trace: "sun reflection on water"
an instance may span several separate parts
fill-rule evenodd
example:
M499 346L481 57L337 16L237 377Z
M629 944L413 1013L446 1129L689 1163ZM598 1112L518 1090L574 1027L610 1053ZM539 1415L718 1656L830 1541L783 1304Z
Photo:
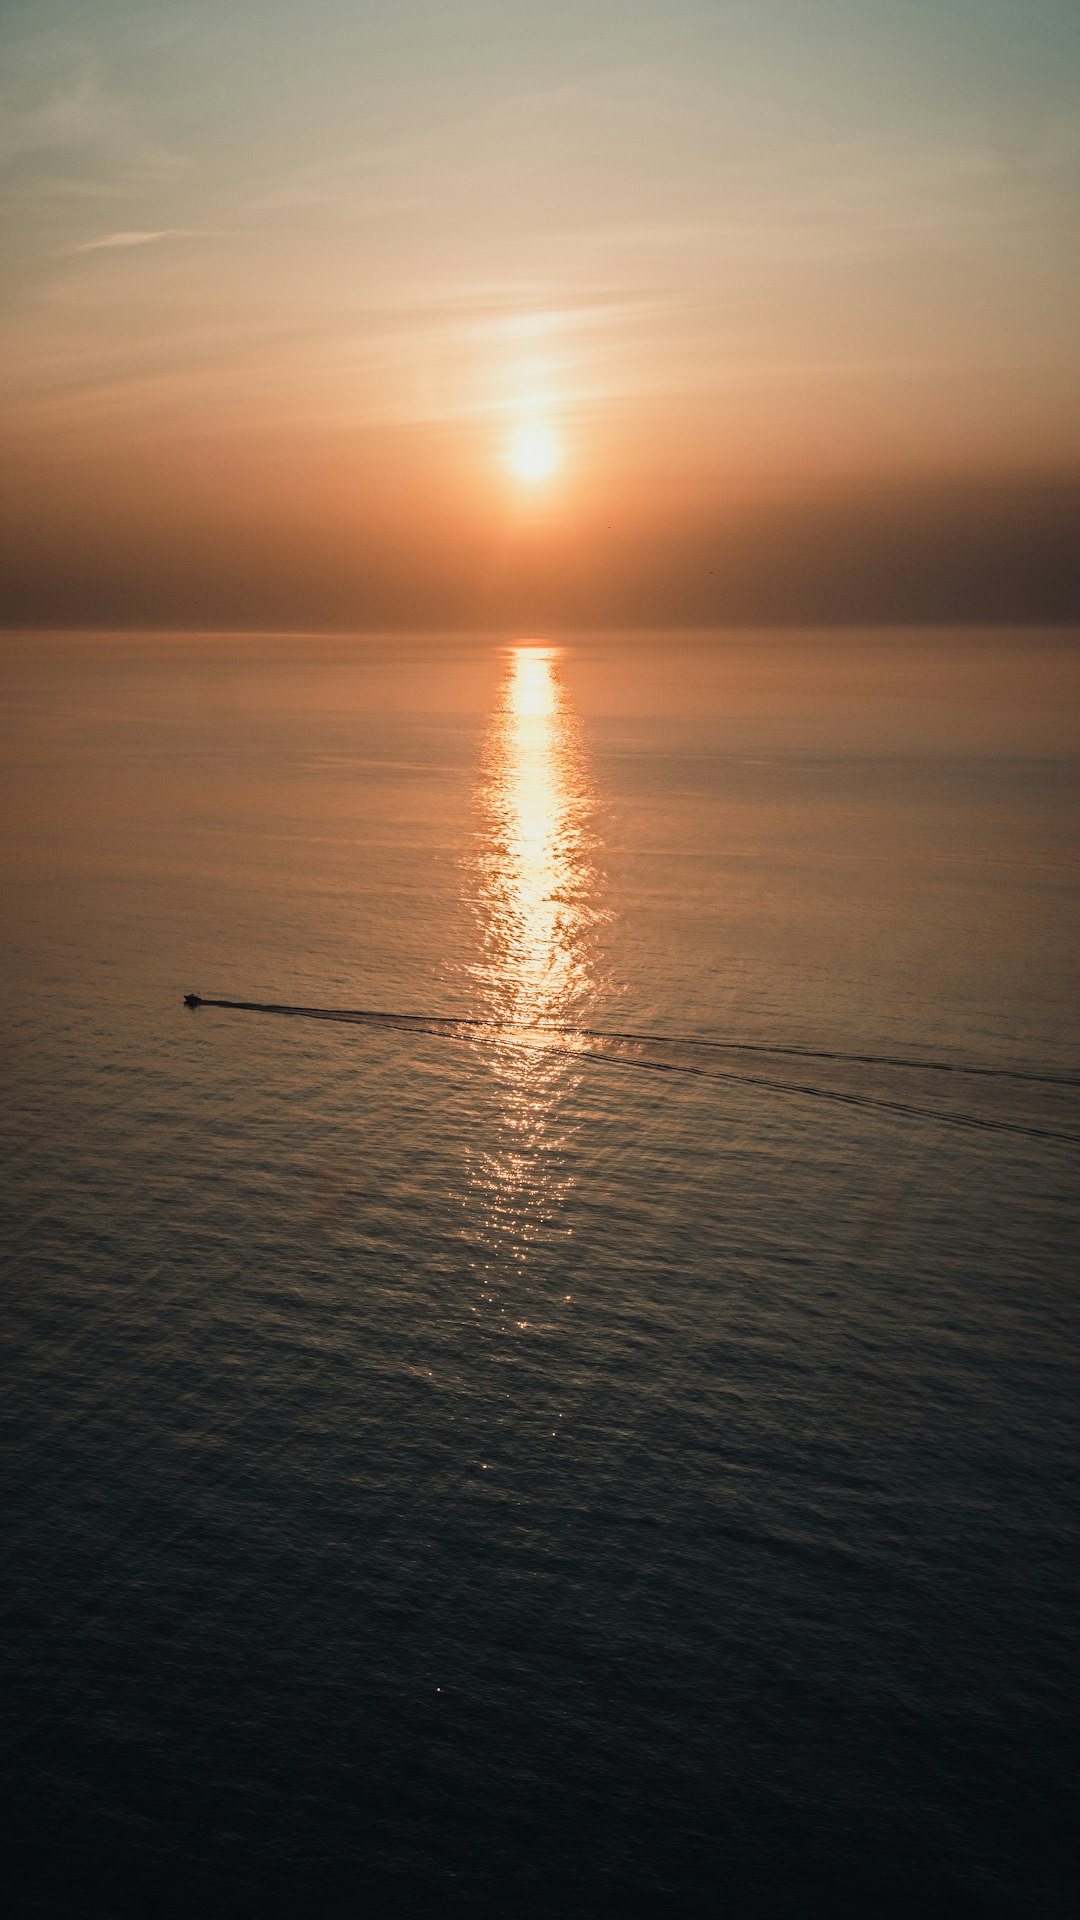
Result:
M566 1176L558 1171L561 1138L556 1113L560 1095L575 1074L573 1045L543 1031L584 1021L595 990L594 934L601 915L596 903L595 840L590 826L593 798L575 720L559 675L557 648L525 644L513 647L488 736L481 793L482 845L477 903L483 954L476 970L487 1020L533 1031L508 1031L497 1049L484 1049L501 1086L501 1138L481 1154L477 1171L489 1228L502 1243L509 1232L518 1259L543 1221L551 1217Z

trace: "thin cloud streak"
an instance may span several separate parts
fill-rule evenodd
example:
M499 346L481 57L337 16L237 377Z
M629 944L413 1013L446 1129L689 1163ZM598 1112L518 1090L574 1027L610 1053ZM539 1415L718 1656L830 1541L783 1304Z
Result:
M221 237L213 231L201 229L166 228L157 230L141 230L117 231L98 238L80 243L70 250L75 253L84 253L110 249L121 249L148 245L170 240L179 240Z

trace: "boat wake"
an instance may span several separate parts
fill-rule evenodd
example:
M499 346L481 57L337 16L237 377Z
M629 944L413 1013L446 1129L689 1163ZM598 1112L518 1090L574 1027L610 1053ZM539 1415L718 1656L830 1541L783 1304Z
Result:
M387 1010L326 1008L187 995L185 1005L412 1033L488 1047L556 1053L606 1066L680 1075L871 1110L968 1129L1005 1133L1080 1147L1080 1072L1052 1072L1035 1068L723 1039L570 1026L546 1026ZM957 1085L966 1091L968 1109L980 1095L982 1111L957 1110L948 1100ZM814 1081L790 1078L797 1062L813 1063ZM998 1099L1007 1091L1013 1107L1008 1114L993 1110L988 1097ZM872 1087L865 1083L884 1077L892 1084ZM1051 1113L1029 1111L1033 1098L1039 1108L1051 1107ZM931 1090L944 1097L939 1105L927 1098ZM907 1097L921 1087L921 1097Z

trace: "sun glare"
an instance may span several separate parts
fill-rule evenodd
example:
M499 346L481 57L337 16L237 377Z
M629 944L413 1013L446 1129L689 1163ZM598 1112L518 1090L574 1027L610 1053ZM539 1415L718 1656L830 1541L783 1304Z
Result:
M533 484L544 481L551 477L558 464L558 445L550 428L539 424L522 428L514 435L509 452L509 463L513 471L521 481Z

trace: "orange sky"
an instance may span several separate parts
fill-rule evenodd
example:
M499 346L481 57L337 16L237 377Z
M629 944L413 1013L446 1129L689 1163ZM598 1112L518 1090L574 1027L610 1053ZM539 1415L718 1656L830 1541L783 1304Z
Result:
M219 7L202 0L17 0L5 9L3 374L0 423L9 448L0 559L9 621L448 625L529 617L586 624L762 618L1065 617L1080 610L1072 553L1080 466L1076 217L1080 171L1080 14L1063 0L710 0L551 0L314 0L304 11L278 0Z

